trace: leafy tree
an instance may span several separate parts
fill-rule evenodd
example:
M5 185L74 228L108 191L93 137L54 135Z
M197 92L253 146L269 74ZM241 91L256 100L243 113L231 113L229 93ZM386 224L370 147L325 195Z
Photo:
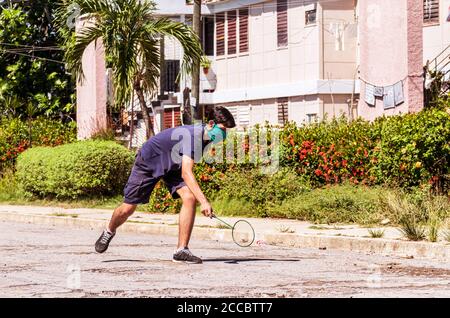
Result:
M33 114L52 116L62 113L71 113L73 109L74 94L73 83L70 76L66 74L64 65L62 61L63 53L58 47L59 41L55 26L51 23L55 5L53 1L44 0L40 1L24 1L13 5L0 7L0 114L22 117L27 115L27 107L31 104L35 109Z

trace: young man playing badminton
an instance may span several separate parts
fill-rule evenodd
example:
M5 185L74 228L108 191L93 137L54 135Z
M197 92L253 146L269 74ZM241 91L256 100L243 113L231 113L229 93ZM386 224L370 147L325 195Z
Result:
M208 217L214 216L212 207L195 178L193 171L194 164L200 160L204 150L209 143L218 143L226 138L226 130L236 126L232 115L225 107L215 107L211 121L206 125L190 125L168 129L156 135L146 142L138 153L130 176L124 191L124 203L115 209L108 227L103 232L94 247L99 254L106 251L119 226L126 222L129 217L135 212L138 204L145 204L149 202L149 198L157 182L162 179L174 198L181 198L182 206L179 217L179 229L178 246L173 256L173 261L197 264L202 263L202 260L191 253L188 247L194 223L197 201L200 205L202 213Z

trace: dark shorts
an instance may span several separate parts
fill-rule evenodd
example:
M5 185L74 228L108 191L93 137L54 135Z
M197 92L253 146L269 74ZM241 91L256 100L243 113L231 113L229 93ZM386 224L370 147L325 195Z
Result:
M124 190L124 202L128 204L145 204L149 203L150 196L157 183L162 179L168 188L173 198L175 199L180 198L176 191L178 190L186 185L181 175L181 170L177 171L169 171L166 175L159 177L154 177L151 168L142 158L140 152L139 152L137 156L130 176Z

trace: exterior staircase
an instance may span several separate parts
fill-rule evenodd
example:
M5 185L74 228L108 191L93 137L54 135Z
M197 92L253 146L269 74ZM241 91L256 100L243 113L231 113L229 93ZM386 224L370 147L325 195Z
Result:
M450 92L450 45L449 45L431 61L428 61L425 67L427 72L427 80L426 87L428 90L433 83L434 82L438 81L441 92L444 95Z

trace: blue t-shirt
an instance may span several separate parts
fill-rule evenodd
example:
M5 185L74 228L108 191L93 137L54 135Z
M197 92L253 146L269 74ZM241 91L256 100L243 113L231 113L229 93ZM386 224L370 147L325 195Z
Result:
M210 141L203 139L205 125L189 125L177 127L165 130L151 138L141 147L141 157L151 170L154 177L160 177L166 175L168 172L181 170L182 156L187 155L196 162L200 161L203 155L203 151Z

